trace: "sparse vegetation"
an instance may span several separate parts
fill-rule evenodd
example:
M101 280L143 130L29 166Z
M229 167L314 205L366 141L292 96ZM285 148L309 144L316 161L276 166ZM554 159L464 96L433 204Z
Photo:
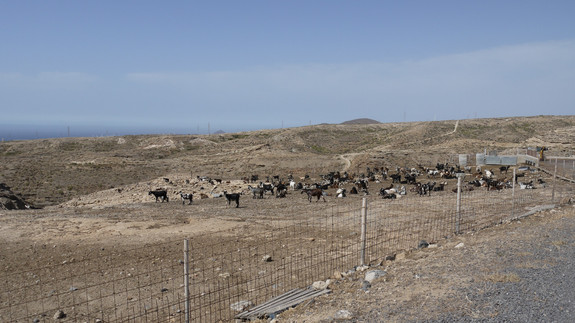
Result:
M367 158L353 158L351 167L357 169L372 166L403 164L404 154L417 151L422 160L444 160L446 155L461 153L475 154L484 150L503 149L529 146L529 137L550 142L550 149L561 151L573 151L575 116L539 116L498 119L473 119L460 121L457 131L449 135L454 129L454 121L377 124L323 125L216 135L140 135L119 137L46 139L23 141L4 141L0 147L3 165L0 169L0 178L16 190L25 191L32 203L46 205L46 197L58 196L49 203L59 203L78 195L90 193L106 187L133 183L166 175L174 171L232 177L233 172L240 174L251 173L291 172L297 157L296 169L306 168L306 172L318 174L331 167L343 167L337 155L353 153ZM72 187L67 196L59 196L51 186L56 180L63 187ZM369 156L386 154L386 159L371 160ZM288 160L280 153L287 150L294 156ZM221 171L224 165L227 172Z

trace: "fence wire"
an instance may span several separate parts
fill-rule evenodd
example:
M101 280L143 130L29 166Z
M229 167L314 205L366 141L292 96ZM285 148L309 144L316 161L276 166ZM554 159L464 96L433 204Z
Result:
M358 266L362 252L361 230L362 218L361 204L337 204L327 211L280 219L271 217L253 221L240 228L189 237L188 265L189 269L189 317L192 322L232 321L235 315L250 306L260 304L291 289L309 286L315 281L328 279L335 273L345 272ZM184 249L181 239L126 249L102 250L96 247L80 259L71 259L51 266L12 271L6 265L0 276L4 288L0 292L0 322L52 322L57 315L62 322L187 322L186 307L184 261ZM382 199L376 196L368 196L365 250L365 262L374 265L400 252L418 247L423 239L428 243L436 243L455 235L478 230L523 216L538 206L555 203L564 197L573 197L573 185L562 182L539 189L505 189L498 191L488 191L484 188L462 192L459 205L456 193L450 191L434 192L429 196L420 196L412 193L394 200ZM39 247L34 253L41 257L43 249Z

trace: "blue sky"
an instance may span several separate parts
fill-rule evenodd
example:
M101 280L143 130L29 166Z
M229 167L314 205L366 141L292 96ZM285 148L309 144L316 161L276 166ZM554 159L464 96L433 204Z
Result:
M61 135L78 135L80 130L97 135L133 133L204 133L222 130L226 132L300 126L323 123L337 123L358 118L370 118L383 122L424 121L540 115L575 115L575 1L409 1L298 1L46 1L0 1L0 137L11 137L19 130L42 137L49 128L58 129Z

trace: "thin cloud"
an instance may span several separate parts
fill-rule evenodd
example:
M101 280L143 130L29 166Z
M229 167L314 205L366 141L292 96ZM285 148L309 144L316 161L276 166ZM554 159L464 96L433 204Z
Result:
M243 69L195 73L189 72L168 73L138 72L114 76L93 75L76 72L48 72L29 75L14 73L0 74L0 96L4 107L25 111L13 118L22 122L33 116L41 120L66 120L120 124L185 126L211 123L214 129L240 129L245 125L264 127L296 126L322 122L335 123L366 116L383 122L401 121L430 120L548 114L572 114L575 97L575 40L525 44L402 62L371 61L346 64L313 64L256 66Z
M413 119L418 119L417 114L426 115L429 108L436 109L434 115L442 118L467 117L457 110L471 109L487 117L491 113L500 113L503 107L508 113L518 115L526 113L567 113L566 106L572 103L575 95L572 87L575 82L575 41L562 41L508 46L466 53L455 54L415 61L406 61L397 63L369 62L336 65L308 64L304 65L262 66L242 70L218 71L207 73L135 73L127 75L126 80L148 86L167 85L186 92L186 96L198 103L232 109L238 106L257 106L266 105L274 109L288 108L297 113L313 113L314 108L337 112L343 119L351 115L350 108L356 113L367 113L379 109L409 109ZM553 102L556 106L539 110L542 102ZM317 120L326 114L322 111L313 117Z

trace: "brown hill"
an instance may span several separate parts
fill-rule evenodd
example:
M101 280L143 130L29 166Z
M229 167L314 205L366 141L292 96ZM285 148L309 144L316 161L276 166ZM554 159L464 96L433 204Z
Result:
M341 124L347 125L351 125L351 124L355 125L368 124L380 124L381 122L372 119L366 118L358 118L360 119L355 119L343 122Z
M575 116L536 116L526 117L427 122L323 125L212 135L148 135L88 138L64 138L1 142L0 150L3 166L0 170L0 180L10 186L27 201L36 206L54 205L90 193L141 183L149 183L158 178L180 176L191 178L202 176L232 180L257 174L261 177L291 174L298 176L323 174L335 170L347 170L355 172L371 167L423 164L433 166L437 162L453 161L454 154L473 154L487 150L509 151L530 146L546 146L552 151L573 151L575 144Z

